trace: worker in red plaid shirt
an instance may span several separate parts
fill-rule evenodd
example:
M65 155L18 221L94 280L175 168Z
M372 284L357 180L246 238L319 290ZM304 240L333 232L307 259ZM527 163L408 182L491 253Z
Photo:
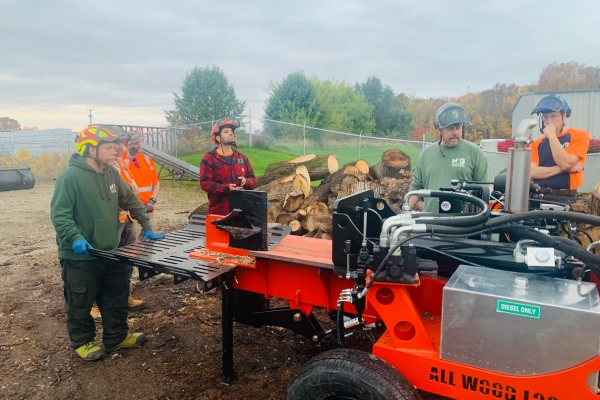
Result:
M200 166L200 187L207 192L209 203L209 214L225 215L229 213L228 197L230 192L234 190L253 190L257 185L257 181L248 158L242 153L234 149L235 144L235 130L240 126L231 120L221 119L212 129L212 140L218 146L203 156Z

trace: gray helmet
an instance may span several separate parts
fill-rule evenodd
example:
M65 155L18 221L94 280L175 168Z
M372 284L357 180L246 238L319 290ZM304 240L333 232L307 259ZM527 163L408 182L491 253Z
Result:
M129 137L128 144L134 144L142 141L142 136L136 131L128 131Z
M469 116L466 110L458 104L449 102L443 105L437 110L434 121L435 128L445 128L451 125L460 124L471 123Z

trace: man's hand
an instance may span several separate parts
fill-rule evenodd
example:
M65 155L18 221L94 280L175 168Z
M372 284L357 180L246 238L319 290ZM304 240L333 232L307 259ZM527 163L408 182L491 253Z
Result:
M243 187L238 186L234 184L230 184L229 187L230 191L239 190L243 190Z
M543 131L544 135L549 138L556 137L556 127L553 123L549 123L544 127Z
M155 198L151 198L145 206L146 207L146 211L147 213L151 213L154 211L154 207L156 202L156 199Z
M73 242L72 247L73 250L75 254L84 254L88 256L89 256L88 249L89 249L93 248L87 240L83 238L80 238Z
M165 238L165 235L163 234L158 234L153 232L151 229L144 232L144 235L142 240L143 242L153 240L161 239Z
M580 162L577 163L577 164L570 169L569 170L568 172L572 173L579 172L584 170L584 164Z
M246 181L245 177L241 176L238 177L240 184L239 182L239 186L243 188L245 186L246 182Z

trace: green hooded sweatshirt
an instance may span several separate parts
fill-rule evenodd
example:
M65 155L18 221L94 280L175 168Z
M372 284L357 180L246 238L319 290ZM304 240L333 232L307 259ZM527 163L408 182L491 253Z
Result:
M59 258L74 260L91 260L96 258L80 254L75 254L72 249L72 245L77 239L85 238L93 248L101 250L113 250L118 246L119 218L119 208L130 212L131 216L139 222L145 232L151 228L145 207L133 192L130 186L121 178L117 169L112 167L103 172L98 172L86 163L85 157L75 153L70 158L68 168L63 171L57 179L51 205L51 220L56 232Z

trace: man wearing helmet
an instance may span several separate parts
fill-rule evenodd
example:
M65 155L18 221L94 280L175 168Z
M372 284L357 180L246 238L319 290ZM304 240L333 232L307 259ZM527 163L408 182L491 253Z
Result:
M141 202L145 205L151 224L155 224L155 206L160 189L160 184L153 159L149 156L141 153L142 149L142 137L140 133L136 131L129 131L129 140L127 144L127 151L122 152L121 161L119 161L121 168L127 172L136 186L136 192ZM138 241L142 241L143 235L143 229L139 223L134 223L134 226Z
M434 123L440 134L440 139L437 145L432 145L424 149L419 157L409 191L425 189L436 190L445 187L450 187L452 179L475 181L488 181L488 163L482 151L478 146L463 139L465 124L471 124L468 114L464 108L454 103L446 103L436 111ZM424 212L438 213L439 203L438 198L426 198ZM409 199L409 204L412 210L418 201L418 197L414 196Z
M250 190L256 187L257 181L252 168L246 156L234 149L235 143L235 130L240 126L232 120L221 119L212 129L212 139L217 147L205 154L200 162L200 186L207 193L209 202L209 214L225 215L229 213L228 196L231 191L245 189Z
M545 199L562 203L571 204L577 201L577 190L583 183L583 171L590 140L589 133L583 130L576 129L565 126L565 119L571 116L571 109L566 99L559 95L553 95L542 98L531 114L537 114L540 120L540 129L543 135L531 144L532 153L531 164L531 177L540 187Z
M115 143L120 140L119 135L123 132L117 127L104 125L85 128L79 135L76 146L77 152L71 156L68 168L63 171L57 179L51 205L51 219L56 232L59 260L62 267L67 325L71 346L82 359L90 361L103 358L106 352L95 343L95 324L90 311L95 300L102 314L103 332L103 343L107 352L140 345L147 339L143 333L128 333L127 304L129 288L127 268L118 262L100 260L90 256L88 249L113 250L118 246L119 218L119 208L127 211L144 226L146 240L160 239L165 236L153 232L144 207L127 183L119 176L119 172L113 167L116 156Z

